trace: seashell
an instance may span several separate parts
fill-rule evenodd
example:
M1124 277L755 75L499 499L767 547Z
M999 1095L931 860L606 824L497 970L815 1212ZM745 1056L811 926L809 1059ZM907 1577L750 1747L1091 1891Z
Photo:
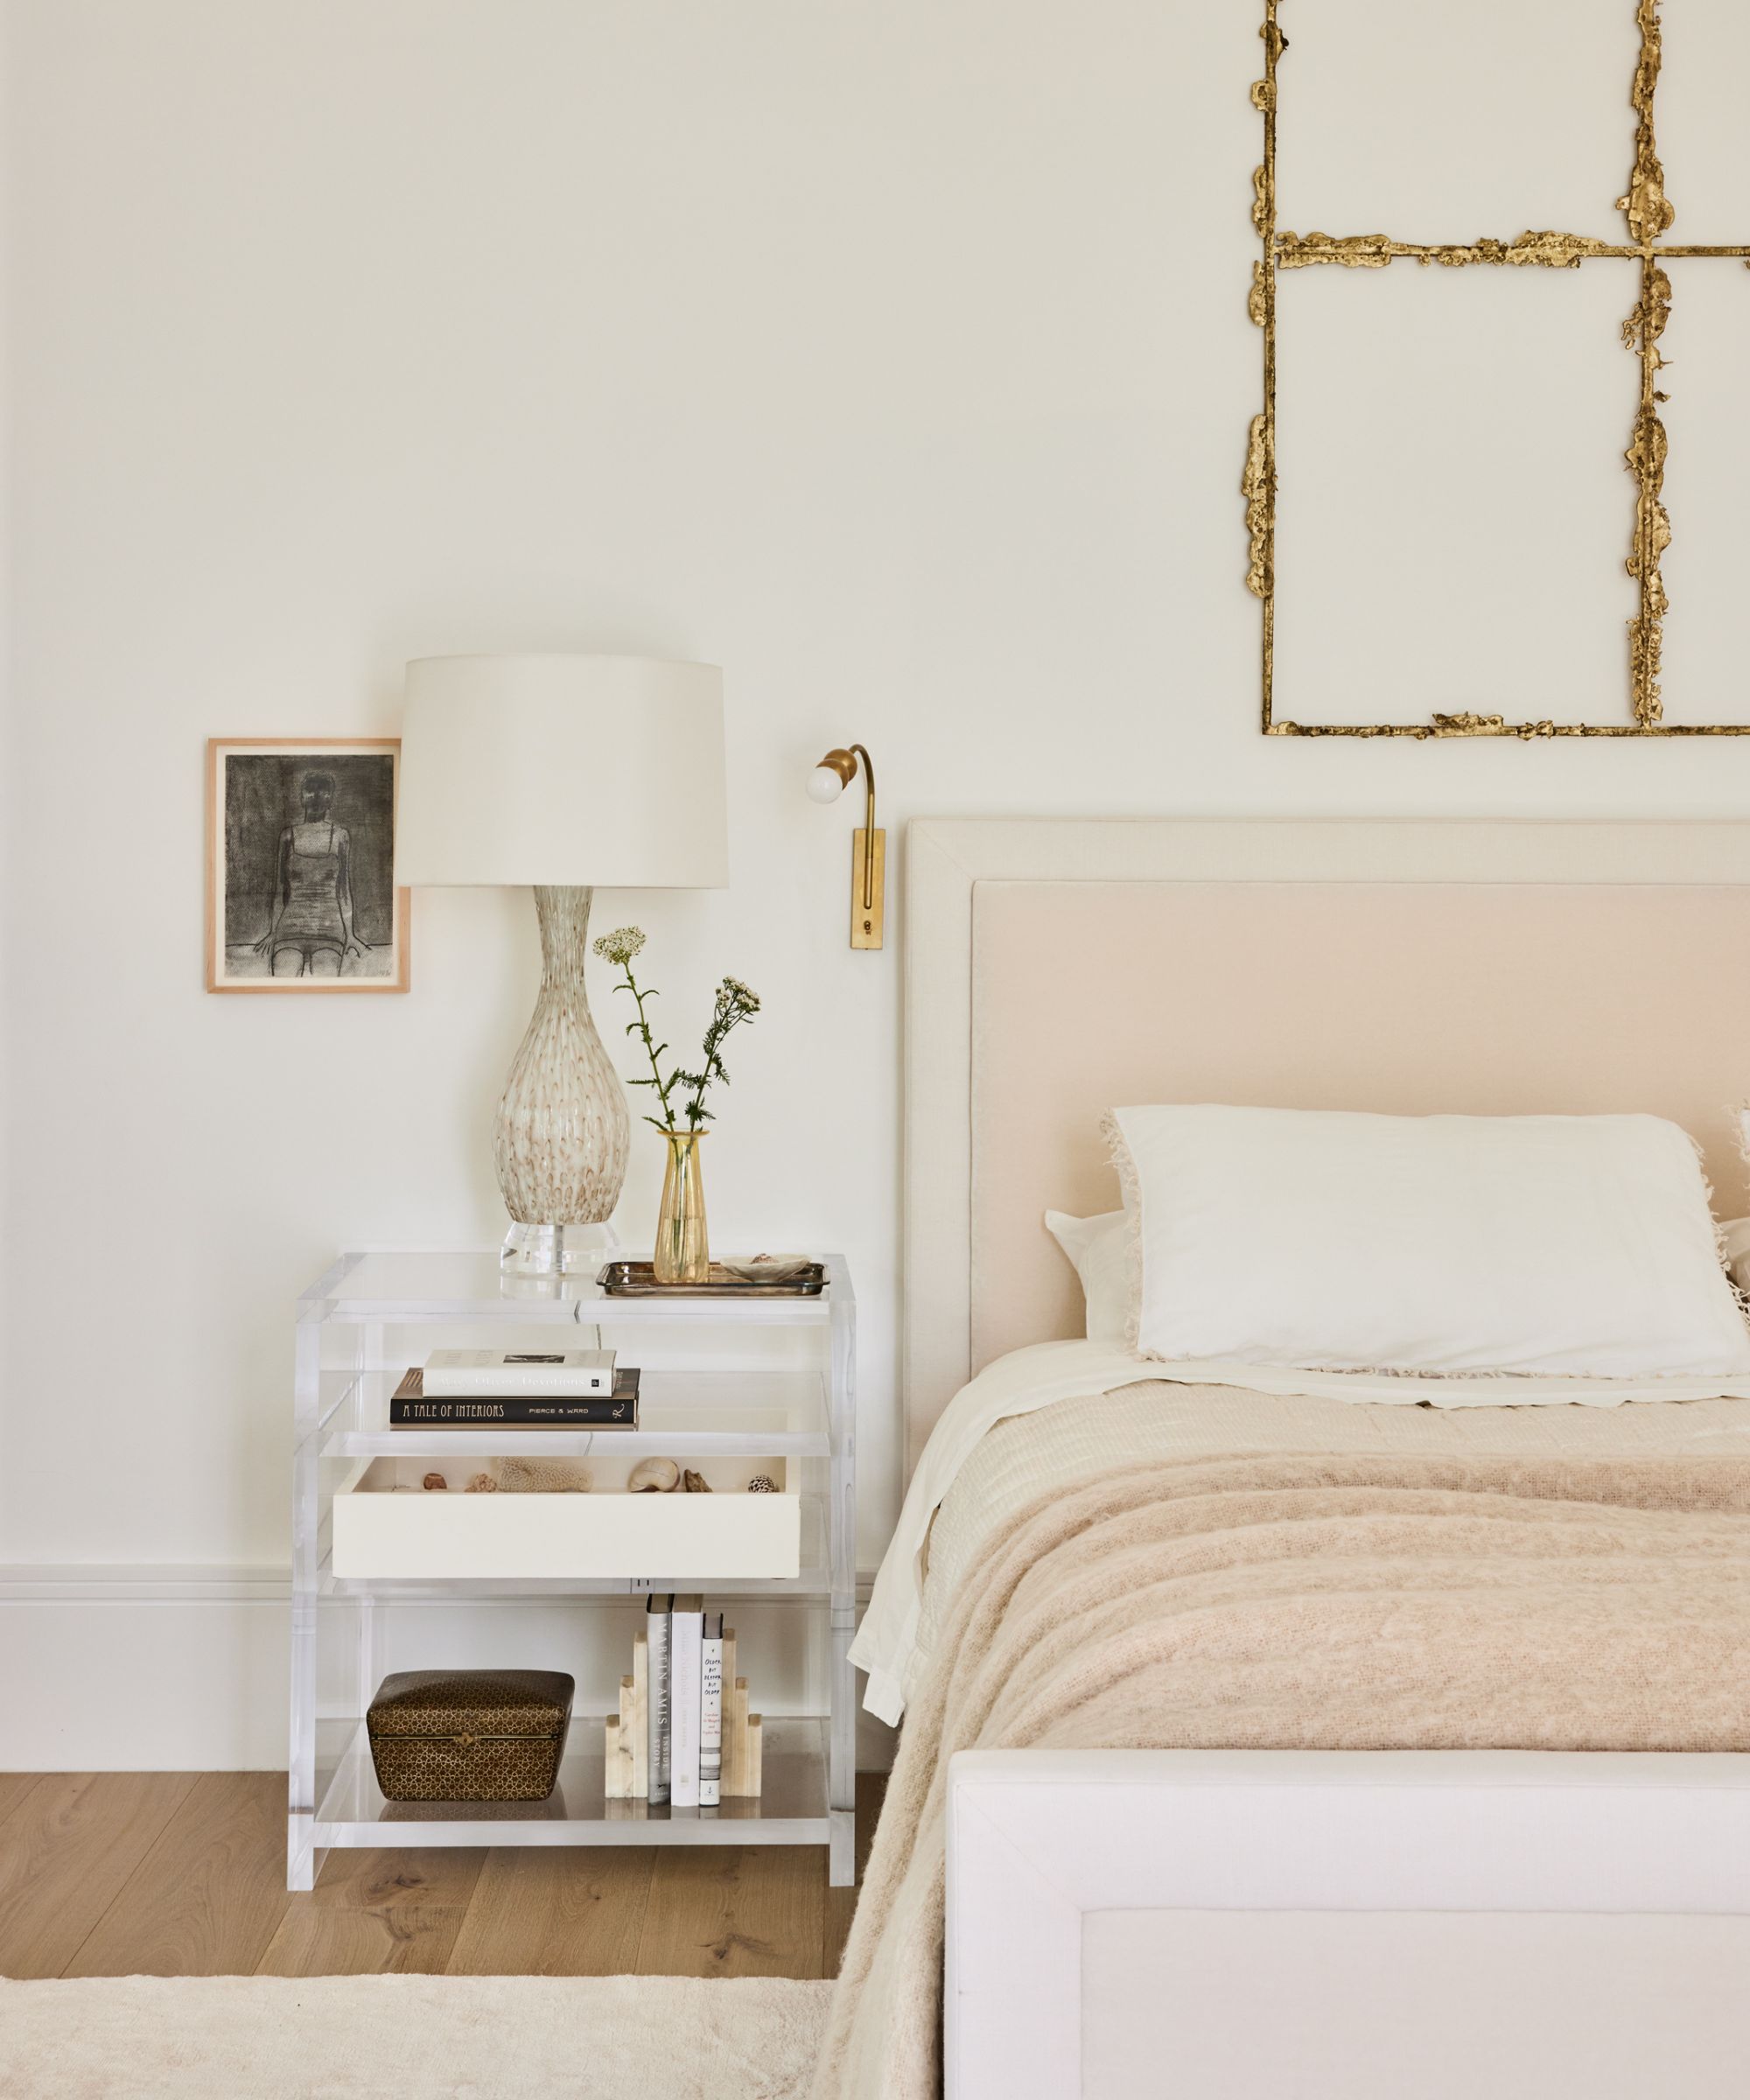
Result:
M755 1494L769 1494L776 1492L775 1483L768 1474L760 1474L753 1476L748 1482L747 1493Z
M498 1482L490 1473L480 1472L472 1476L467 1483L466 1493L489 1493L497 1491Z
M592 1473L588 1464L570 1459L506 1458L498 1460L499 1488L508 1492L562 1493L589 1493L592 1485Z
M433 1471L424 1474L422 1483L423 1488L427 1491L442 1491L447 1489L447 1479L442 1473Z
M628 1480L628 1491L634 1493L671 1492L678 1486L682 1471L675 1460L666 1458L657 1457L642 1460L634 1467Z
M774 1255L763 1252L745 1259L725 1259L721 1265L738 1280L752 1284L776 1284L794 1280L811 1266L811 1257L804 1255Z
M712 1493L709 1483L700 1473L691 1469L686 1469L682 1476L685 1493Z

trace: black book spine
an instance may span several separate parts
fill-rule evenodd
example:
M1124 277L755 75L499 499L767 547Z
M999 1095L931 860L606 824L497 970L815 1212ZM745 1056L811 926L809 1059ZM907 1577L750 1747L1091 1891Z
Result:
M452 1427L460 1429L494 1425L606 1427L636 1428L637 1405L635 1399L602 1397L430 1400L394 1396L389 1404L390 1426Z

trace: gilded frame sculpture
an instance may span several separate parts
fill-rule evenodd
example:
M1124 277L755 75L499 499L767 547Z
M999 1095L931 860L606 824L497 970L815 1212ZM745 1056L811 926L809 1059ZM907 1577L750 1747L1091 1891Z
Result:
M1740 258L1750 268L1750 246L1684 246L1664 240L1676 216L1667 193L1656 139L1655 102L1662 55L1660 0L1634 0L1640 45L1629 98L1635 117L1634 161L1626 193L1616 200L1630 237L1620 244L1558 231L1526 231L1511 242L1485 238L1468 244L1409 242L1379 234L1339 236L1280 230L1277 223L1277 125L1279 63L1288 46L1278 23L1282 0L1264 0L1265 76L1252 85L1250 100L1264 119L1264 157L1253 177L1252 222L1263 245L1254 266L1248 312L1263 335L1264 408L1251 423L1242 486L1250 551L1246 583L1262 606L1262 727L1268 736L1410 738L1672 737L1750 735L1750 724L1674 724L1664 721L1659 682L1666 598L1661 564L1672 531L1662 495L1669 439L1659 413L1660 340L1672 308L1672 284L1664 264L1681 257ZM1639 297L1621 326L1622 343L1639 360L1639 397L1623 458L1636 489L1626 569L1637 585L1638 605L1628 629L1628 683L1633 718L1620 724L1507 720L1501 714L1435 714L1424 723L1313 724L1277 718L1274 712L1277 331L1277 283L1281 271L1324 266L1377 270L1404 258L1420 266L1574 269L1599 256L1639 261Z

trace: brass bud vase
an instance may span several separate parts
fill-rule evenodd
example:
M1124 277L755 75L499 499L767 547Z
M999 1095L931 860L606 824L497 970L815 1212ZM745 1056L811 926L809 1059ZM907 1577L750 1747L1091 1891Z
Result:
M710 1281L710 1268L706 1215L698 1148L704 1131L663 1130L668 1151L654 1256L654 1281L662 1284L701 1284Z

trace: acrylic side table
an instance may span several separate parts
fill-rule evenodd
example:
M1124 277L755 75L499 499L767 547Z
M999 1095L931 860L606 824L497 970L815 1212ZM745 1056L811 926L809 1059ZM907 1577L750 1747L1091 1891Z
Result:
M818 1298L608 1298L591 1278L501 1278L496 1251L346 1253L298 1299L296 1316L288 1886L309 1889L332 1846L825 1844L833 1886L854 1880L855 1684L849 1654L855 1620L855 1296L843 1256L823 1255L827 1287ZM378 1612L395 1604L516 1603L623 1597L678 1590L705 1592L710 1609L740 1597L796 1601L814 1648L808 1681L824 1688L825 1712L766 1719L763 1792L703 1811L606 1799L602 1712L576 1712L556 1794L544 1803L388 1803L377 1788L363 1718L378 1678ZM334 1572L332 1507L380 1460L606 1457L781 1460L800 1507L801 1557L794 1577L545 1576L497 1578L470 1572L389 1578ZM402 1370L466 1328L500 1347L612 1346L643 1370L637 1430L391 1429L387 1403ZM727 1330L733 1362L714 1359L707 1329ZM768 1368L746 1353L762 1345L781 1353Z

